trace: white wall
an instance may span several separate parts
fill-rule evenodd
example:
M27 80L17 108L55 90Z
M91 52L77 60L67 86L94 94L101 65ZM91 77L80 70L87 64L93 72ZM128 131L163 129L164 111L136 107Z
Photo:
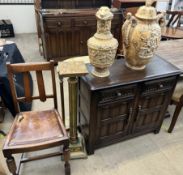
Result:
M156 6L157 11L164 11L168 10L168 8L169 0L158 0Z
M15 34L16 33L35 33L36 31L36 24L35 19L34 6L32 5L0 5L0 19L10 19L14 27Z

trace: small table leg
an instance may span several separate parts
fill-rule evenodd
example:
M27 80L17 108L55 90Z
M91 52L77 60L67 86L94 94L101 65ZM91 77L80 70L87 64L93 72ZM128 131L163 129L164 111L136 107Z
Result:
M59 76L60 82L60 88L61 102L61 107L63 122L65 126L65 109L64 100L64 96L63 83L63 77Z

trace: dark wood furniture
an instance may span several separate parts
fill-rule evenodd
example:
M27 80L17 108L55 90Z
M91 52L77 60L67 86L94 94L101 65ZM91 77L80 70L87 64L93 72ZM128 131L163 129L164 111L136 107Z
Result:
M14 175L19 175L20 165L17 171L16 165L13 154L29 152L41 150L51 148L56 146L60 146L63 150L63 152L50 153L45 155L41 155L34 157L25 158L23 153L21 159L20 164L30 161L37 160L49 157L63 155L65 163L65 174L70 175L69 152L69 139L61 117L57 111L56 86L55 79L54 62L52 61L48 63L33 63L28 64L24 63L16 64L7 64L9 83L10 81L11 90L14 104L17 114L8 135L7 135L3 149L4 156L7 160L7 165L10 172ZM26 102L28 103L36 99L40 99L43 103L48 98L53 99L55 109L49 109L42 111L36 111L20 112L19 105L20 102ZM18 73L22 73L24 78L23 77L25 92L25 96L17 97L15 88L14 75ZM36 75L39 95L37 96L32 96L31 94L29 78L29 71L35 71ZM42 71L50 71L52 78L52 88L53 92L51 94L46 93Z
M183 39L183 29L171 27L164 27L162 30L162 40L166 40L165 39L167 40L174 39Z
M0 95L0 122L1 124L4 120L5 112L5 107L1 97ZM0 137L1 135L5 136L7 134L3 133L5 132L0 129ZM1 86L1 85L0 84L0 86Z
M113 7L120 9L121 8L124 14L125 17L128 12L129 12L133 14L134 16L137 11L139 7L145 5L145 0L113 0ZM156 6L156 0L153 2L153 6Z
M95 14L97 10L95 9L82 9L78 10L67 10L67 13L62 13L62 14L57 11L51 11L47 10L47 11L41 13L42 21L42 39L43 43L44 57L48 60L53 59L56 61L61 61L67 58L75 56L81 56L88 55L87 41L96 31L97 26ZM120 11L114 13L114 17L112 21L112 32L115 38L117 38L120 42L121 31L122 19L122 15ZM120 44L119 49L120 53L120 51Z
M183 15L183 11L166 11L167 16L168 14L169 19L167 23L167 27L170 27L175 25L175 27L180 27L181 23L181 18Z
M183 27L182 29L180 28L181 22L180 24L181 18L183 15L183 11L167 11L166 13L169 19L167 22L167 23L166 27L162 30L162 39L168 39L166 40L173 39L183 39Z
M0 95L0 123L3 122L5 113L5 107L1 97Z
M170 133L172 132L174 128L179 115L183 105L183 77L181 77L178 82L175 89L173 94L172 97L171 104L177 105L176 106L172 119L170 126L168 130L169 134Z
M56 61L61 61L70 57L77 56L81 56L88 55L87 46L87 41L96 31L97 26L96 25L96 19L95 14L98 8L103 5L111 7L111 0L59 0L55 1L51 0L35 0L35 7L36 21L39 40L40 51L44 50L43 51L43 55L46 60L52 59ZM117 38L120 42L122 19L122 15L120 11L114 13L114 18L112 22L112 32L115 38ZM120 53L121 44L120 43L118 53Z
M116 60L110 69L110 76L106 78L96 78L91 75L84 76L80 79L79 96L79 127L86 140L87 150L89 154L93 154L95 149L123 140L130 138L150 132L158 133L160 129L176 83L180 73L179 69L157 56L156 55L147 66L145 70L137 72L126 68L123 59ZM88 68L91 72L91 66L88 65Z
M50 0L42 0L41 3L42 9L48 9L46 8L53 9L73 9L90 8L98 8L102 6L103 5L105 5L109 7L111 6L111 0L83 0L85 1L81 0L54 0L56 1Z
M157 52L157 54L164 58L166 58L166 60L178 67L182 72L183 74L183 40L168 40L170 41L165 41L161 42ZM183 105L183 80L182 75L179 79L173 94L172 97L171 104L177 105L176 106L172 119L168 132L170 133L172 132L174 128L180 112ZM172 49L173 48L175 49Z

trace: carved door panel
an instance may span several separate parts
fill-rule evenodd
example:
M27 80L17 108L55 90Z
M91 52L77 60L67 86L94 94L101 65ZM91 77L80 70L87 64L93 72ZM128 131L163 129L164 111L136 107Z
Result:
M119 139L123 137L121 136L127 135L129 127L128 127L132 117L132 110L133 100L131 99L126 100L125 98L125 101L116 101L105 104L99 104L97 111L98 111L97 116L97 134L96 138L97 138L96 144L105 144L105 142L107 143L115 139Z
M156 93L149 95L142 95L140 98L138 106L136 113L136 116L134 117L133 132L139 132L147 130L147 131L155 129L154 130L154 131L157 129L161 122L164 117L164 110L165 104L167 101L169 97L168 98L167 93L169 93L169 91L165 91L167 92Z
M140 131L145 129L154 128L158 125L161 120L161 113L163 106L164 102L166 99L166 94L164 93L160 93L162 94L155 94L151 96L147 96L143 97L143 96L140 98L138 106L136 118L135 116L134 121L134 126L133 128L134 132Z
M69 43L67 42L72 40L72 32L70 31L53 31L55 32L49 31L50 32L46 33L46 42L47 58L48 60L53 59L59 58L62 57L69 55L70 55L71 51L70 53L69 50L72 50L71 45L67 44Z

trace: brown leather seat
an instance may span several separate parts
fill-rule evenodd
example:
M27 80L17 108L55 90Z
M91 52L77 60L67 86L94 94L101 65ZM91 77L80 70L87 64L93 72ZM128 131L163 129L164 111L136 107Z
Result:
M178 82L175 88L172 98L172 103L176 105L175 112L174 112L172 120L169 128L168 131L170 134L173 130L175 125L178 118L180 112L183 105L183 79L181 76L181 78Z
M62 146L62 152L51 153L34 157L28 158L22 157L20 163L24 163L29 161L36 160L53 156L59 156L63 155L65 163L65 174L68 175L70 174L69 153L69 139L61 117L57 111L56 88L54 70L54 62L49 62L47 63L41 63L27 64L25 63L21 64L17 64L7 65L8 71L8 76L11 88L15 109L17 112L15 119L5 141L3 149L3 154L7 160L7 164L10 172L14 175L18 175L20 168L17 170L14 158L13 158L12 154L21 153L32 151L36 151L53 147L58 146ZM48 98L54 98L54 109L50 109L42 111L34 111L20 112L18 102L29 102L35 99L39 99L44 102ZM16 73L23 73L24 79L25 97L17 97L16 92L14 87L14 83L13 76ZM28 71L35 71L38 85L39 96L31 96L29 83L28 78ZM53 94L46 94L45 91L44 82L42 74L42 70L47 71L51 71L52 79L52 84Z

